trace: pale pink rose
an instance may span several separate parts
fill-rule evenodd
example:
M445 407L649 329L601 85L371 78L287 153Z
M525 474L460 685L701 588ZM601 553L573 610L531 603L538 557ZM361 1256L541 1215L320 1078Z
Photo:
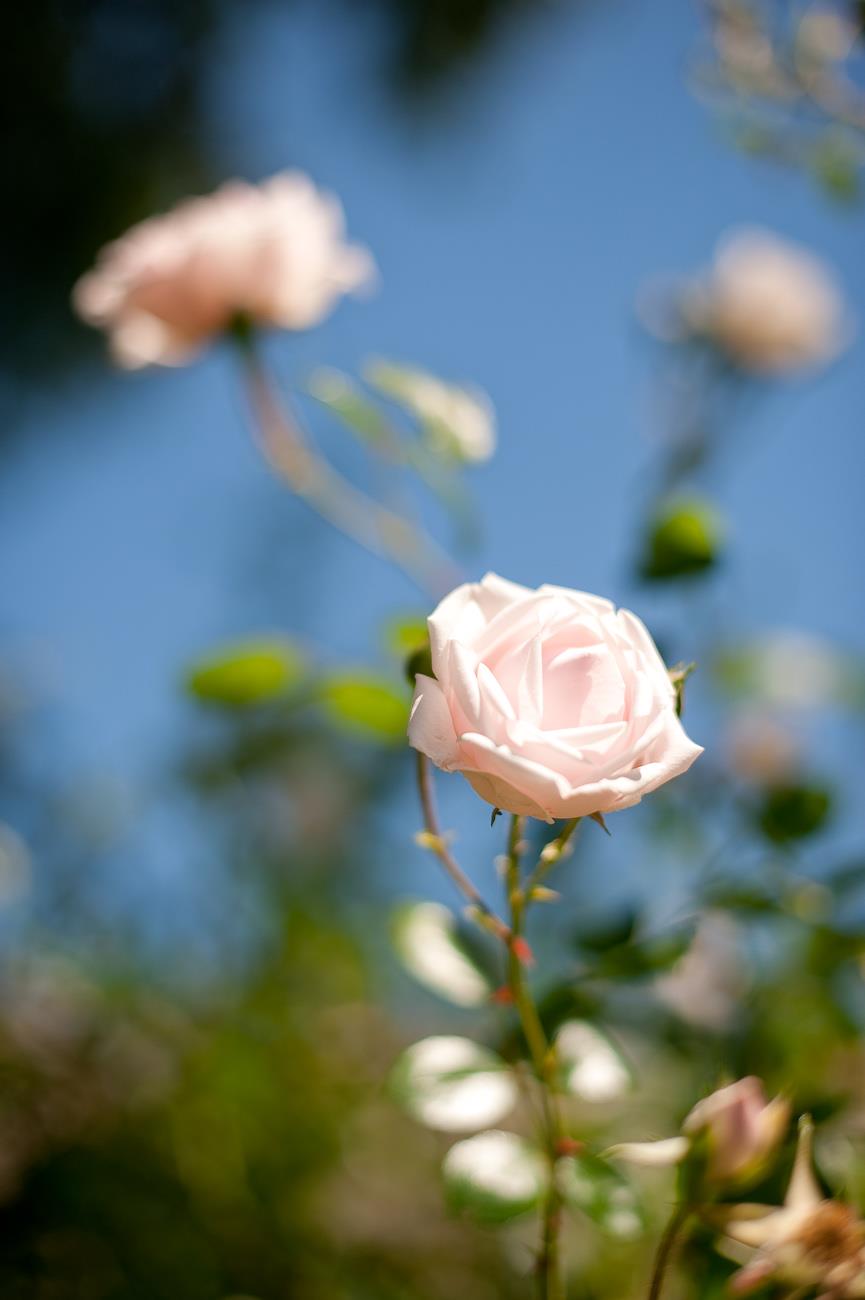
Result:
M676 715L675 694L663 662L645 626L634 615L592 595L548 585L533 591L489 573L480 583L462 585L443 600L428 621L434 678L418 674L409 728L409 742L444 770L462 772L481 798L505 811L551 820L620 810L638 803L643 795L685 771L703 750L688 739Z
M707 336L742 368L759 373L778 374L825 364L841 351L849 337L850 328L839 287L830 269L813 254L766 231L754 228L734 232L721 243L713 266L705 276L685 287L680 304L686 330Z
M233 181L207 196L185 201L166 214L146 219L101 251L94 268L80 279L73 290L73 305L86 322L106 329L117 363L132 369L153 363L175 365L187 362L239 315L261 325L296 330L309 328L323 319L341 295L364 287L374 278L374 264L365 249L345 242L343 212L336 198L319 190L301 173L285 172L257 186Z

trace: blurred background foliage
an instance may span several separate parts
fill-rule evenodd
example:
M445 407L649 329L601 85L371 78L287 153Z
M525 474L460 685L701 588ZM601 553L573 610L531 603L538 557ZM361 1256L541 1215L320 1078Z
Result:
M441 1162L453 1138L404 1114L394 1099L394 1063L422 1035L475 1036L508 1065L519 1053L509 1009L496 1001L497 955L471 939L411 836L418 824L403 738L410 693L404 661L418 651L426 597L386 587L388 613L364 657L325 648L305 629L302 586L277 569L265 585L267 617L181 656L163 691L185 697L170 749L133 789L107 761L97 777L76 759L75 726L46 686L45 664L10 641L0 662L0 903L4 907L0 1018L0 1290L12 1300L410 1300L488 1300L526 1295L533 1219L442 1181ZM724 484L751 471L737 438L775 397L772 385L689 346L656 342L644 348L656 387L655 441L616 575L617 591L651 620L669 661L700 662L684 690L686 718L708 752L688 778L646 806L635 831L584 826L535 935L544 1023L568 1043L568 1121L595 1151L615 1140L671 1134L694 1099L725 1076L757 1073L819 1121L818 1161L826 1185L865 1205L865 852L858 794L865 687L861 634L841 649L819 631L779 629L746 618L724 580L741 535ZM225 38L254 8L222 3L41 2L7 14L3 93L16 201L4 205L4 390L10 418L57 383L58 367L96 383L67 307L68 287L102 242L142 215L220 178L223 154L202 123L202 83ZM804 123L766 71L787 57L792 8L719 4L704 9L693 58L704 40L749 127L734 134L751 152L803 162L861 223L855 129L818 105ZM376 68L397 119L479 82L503 32L522 42L557 6L513 0L373 0ZM641 1295L650 1251L671 1194L667 1174L645 1174L630 1220L610 1216L621 1188L604 1187L587 1164L594 1200L574 1191L566 1236L572 1300ZM452 515L454 538L474 568L479 531L498 513L518 532L525 476L478 510L440 453L412 466ZM311 393L356 432L369 465L387 467L389 446L370 438L370 408L350 404L330 373ZM680 1296L720 1297L732 1266L696 1241L687 1250L678 1284ZM324 567L306 516L291 533L264 527L262 551L291 551L290 577ZM489 861L504 841L479 804L453 804L478 824L464 836L494 888ZM771 148L753 125L774 86L785 110ZM592 58L592 5L579 6L574 58ZM589 585L576 558L564 572L513 575ZM401 1099L422 1122L431 1102L403 1080ZM160 872L196 882L187 895L152 888ZM844 582L858 584L858 538L851 535ZM613 440L602 447L607 474L622 474ZM752 1198L778 1199L783 1167ZM529 1132L528 1108L518 1100L510 1129ZM337 45L344 19L337 3L326 16ZM62 464L41 467L62 498ZM370 583L343 561L339 584ZM860 22L855 6L835 6L838 22ZM760 553L743 560L759 592ZM291 32L294 5L270 6ZM808 530L834 509L822 501ZM759 23L770 21L772 62ZM856 28L847 55L862 57Z

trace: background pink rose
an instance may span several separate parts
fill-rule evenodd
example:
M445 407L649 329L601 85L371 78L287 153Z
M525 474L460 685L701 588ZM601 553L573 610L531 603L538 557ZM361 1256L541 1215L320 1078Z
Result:
M153 363L176 365L189 361L212 336L226 329L239 313L259 324L287 329L306 329L321 321L341 295L362 288L374 278L374 263L365 249L345 242L343 210L335 197L318 190L306 175L287 171L257 185L230 181L210 195L185 201L166 214L144 220L101 251L95 267L77 282L72 302L83 319L108 331L115 360L132 369Z
M551 820L620 810L638 803L643 795L685 771L702 751L686 735L675 712L675 694L663 662L645 626L634 615L592 595L547 585L533 591L489 573L480 583L462 585L441 602L429 620L434 679L418 674L409 730L410 743L446 771L461 771L481 798L505 811Z

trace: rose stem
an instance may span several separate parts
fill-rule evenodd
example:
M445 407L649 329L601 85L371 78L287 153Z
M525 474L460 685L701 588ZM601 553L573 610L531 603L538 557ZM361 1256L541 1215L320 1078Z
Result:
M508 842L506 883L510 910L512 938L508 958L508 982L541 1092L549 1173L549 1185L541 1214L541 1245L537 1266L538 1300L564 1300L559 1258L559 1238L561 1211L560 1198L556 1182L556 1164L561 1152L564 1134L551 1078L555 1068L555 1058L530 991L515 941L521 939L530 898L520 885L520 818L516 815L511 818Z
M239 337L246 384L264 455L277 474L324 519L372 554L391 561L424 591L438 597L460 581L451 563L432 542L401 515L386 508L355 487L330 466L306 441L296 418L289 416L278 401L260 358L252 335Z
M511 929L487 904L476 887L462 869L449 849L441 830L437 812L431 771L429 761L425 755L417 752L417 781L425 829L429 837L429 846L439 860L447 874L469 903L481 916L484 926L494 933L510 947L513 938Z
M656 1252L647 1300L660 1300L665 1275L674 1255L681 1231L690 1213L689 1207L682 1202L675 1207L660 1239Z
M549 871L561 860L565 853L566 848L576 828L582 819L579 817L568 820L559 835L549 841L541 852L538 862L526 881L522 891L526 897L527 906L531 904L533 890L541 884Z

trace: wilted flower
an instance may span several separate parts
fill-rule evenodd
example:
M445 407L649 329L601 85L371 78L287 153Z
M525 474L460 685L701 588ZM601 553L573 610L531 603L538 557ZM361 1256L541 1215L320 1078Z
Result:
M729 1186L754 1180L766 1169L782 1140L789 1122L789 1103L779 1096L767 1103L760 1079L750 1076L717 1090L694 1107L683 1122L680 1136L656 1142L620 1144L613 1148L613 1153L633 1163L655 1166L679 1164L693 1153L705 1161L701 1176L706 1184Z
M683 288L679 306L687 333L709 338L739 366L756 373L781 373L826 363L842 349L847 329L841 293L829 268L812 254L761 229L748 229L734 233L721 243L713 266L707 274Z
M409 742L445 770L462 772L480 797L502 810L551 820L615 811L633 806L647 793L687 770L703 750L688 738L677 716L675 691L654 642L639 618L602 598L547 584L534 591L489 573L480 583L463 584L445 598L428 619L434 677L418 673L409 729Z
M372 384L407 408L421 421L428 439L434 450L457 456L461 461L484 462L494 454L496 443L495 415L489 396L477 387L447 383L420 368L394 365L388 362L377 362L367 367L367 377Z
M266 326L297 330L317 325L340 296L369 284L375 270L370 256L363 248L345 243L343 211L335 198L316 189L309 177L286 171L257 186L233 181L207 196L184 201L168 213L145 220L102 250L93 269L77 281L72 300L81 318L108 331L114 356L121 365L134 369L151 363L177 365L190 361L212 336L226 330L238 316Z
M811 1160L812 1125L806 1118L800 1125L800 1137L792 1176L783 1207L747 1205L733 1207L723 1215L724 1232L731 1246L745 1246L753 1251L752 1256L734 1277L731 1286L735 1294L744 1295L770 1281L796 1287L820 1289L820 1300L857 1300L865 1296L865 1225L847 1204L824 1197L814 1177Z

